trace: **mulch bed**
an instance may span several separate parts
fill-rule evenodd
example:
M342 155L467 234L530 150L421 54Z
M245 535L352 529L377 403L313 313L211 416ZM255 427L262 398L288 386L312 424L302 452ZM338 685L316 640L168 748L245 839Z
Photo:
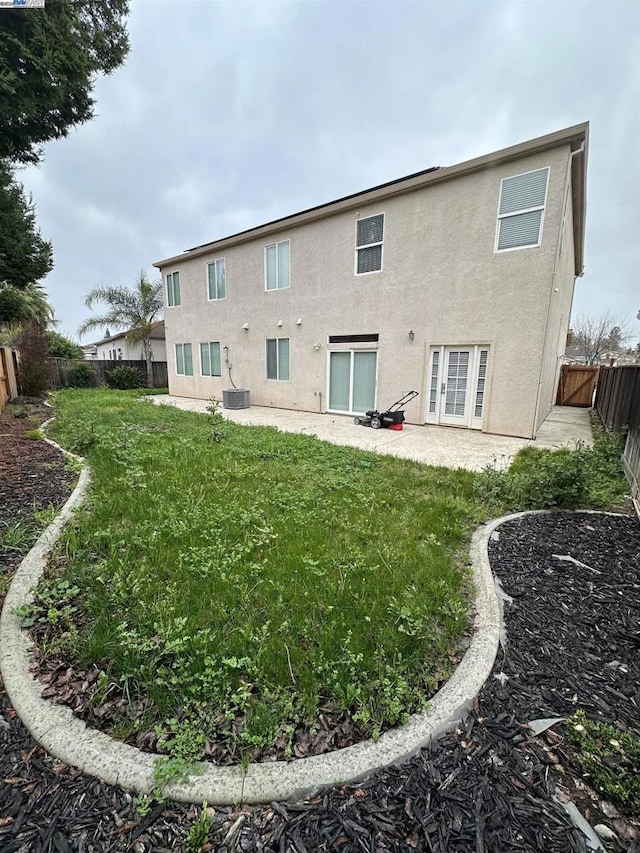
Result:
M221 851L432 851L436 853L486 853L587 851L585 838L555 799L572 798L591 823L606 826L611 837L604 843L608 851L640 851L639 817L619 811L588 787L562 722L535 738L526 723L541 717L565 717L581 706L591 716L640 734L640 526L636 519L579 513L556 513L526 517L502 526L490 548L491 565L513 603L505 602L507 642L476 704L460 727L401 766L390 767L358 785L332 788L300 803L214 809L208 850ZM104 784L58 762L37 746L14 713L0 684L0 847L3 853L153 851L181 850L197 809L176 803L153 804L148 814L140 817L131 793ZM0 417L0 522L31 514L34 506L62 505L75 480L56 451L39 442L19 437L34 424L5 414ZM13 552L0 554L6 573L17 563ZM38 407L27 406L30 415L42 412Z

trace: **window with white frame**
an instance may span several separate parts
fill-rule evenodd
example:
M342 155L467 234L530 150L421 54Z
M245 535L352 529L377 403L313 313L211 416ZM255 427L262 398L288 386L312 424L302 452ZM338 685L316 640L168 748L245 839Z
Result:
M208 277L208 296L209 300L217 300L226 298L226 282L225 259L221 258L207 265Z
M289 338L277 338L275 339L267 339L266 346L267 379L284 380L289 380L290 373L289 366Z
M384 213L357 220L356 227L356 271L358 275L382 270L382 256L384 221Z
M170 307L180 306L181 302L180 279L178 270L166 276L167 304Z
M496 251L502 251L537 246L541 243L544 212L548 184L549 168L545 168L502 179L501 185L496 240Z
M266 290L271 290L284 289L290 287L290 240L285 240L265 247L265 282Z
M193 364L192 343L181 343L175 345L176 363L176 372L178 375L193 376Z
M206 342L200 344L201 376L208 376L217 377L221 376L221 353L220 342Z

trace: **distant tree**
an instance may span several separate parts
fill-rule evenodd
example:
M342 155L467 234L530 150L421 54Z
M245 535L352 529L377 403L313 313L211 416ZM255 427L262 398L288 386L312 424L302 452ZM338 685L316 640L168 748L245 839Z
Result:
M42 325L35 320L31 320L24 325L17 343L17 348L20 353L18 380L21 395L28 396L40 396L47 388L48 384L49 368L47 360L48 355L46 334Z
M571 332L571 341L573 346L584 359L586 364L599 364L607 355L615 355L619 353L625 343L631 336L627 322L616 317L610 312L606 312L599 315L581 315L572 323Z
M0 284L0 325L9 325L15 322L22 323L33 319L44 327L55 324L54 309L49 301L48 296L43 286L39 284L30 284L23 289L19 289L13 286Z
M46 332L49 356L68 359L84 359L84 352L81 346L66 336L54 330L50 330Z
M42 237L37 227L33 203L31 198L26 198L22 187L15 179L11 169L0 161L0 285L6 284L21 289L36 282L48 274L53 266L52 245ZM4 9L0 15L0 25L6 13ZM0 133L0 141L4 136L4 127ZM3 83L0 75L0 94Z
M162 280L152 282L148 280L144 271L142 271L132 290L122 287L99 287L90 291L84 304L91 310L96 303L104 303L108 308L103 314L88 319L79 328L80 337L90 330L111 326L127 330L126 340L131 343L142 343L146 366L148 388L153 386L153 373L151 335L163 309L162 290Z
M23 329L23 325L17 322L13 322L5 325L0 324L0 346L5 346L13 349L17 349L19 339Z
M44 9L3 9L0 19L0 158L23 163L36 162L42 157L42 144L66 136L70 129L91 119L94 114L93 86L98 73L110 74L124 62L129 50L129 43L125 22L129 9L128 0L48 0Z

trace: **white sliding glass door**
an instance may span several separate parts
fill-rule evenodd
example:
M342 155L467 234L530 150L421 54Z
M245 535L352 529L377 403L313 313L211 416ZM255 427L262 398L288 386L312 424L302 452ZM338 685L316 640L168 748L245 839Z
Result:
M377 351L344 350L329 352L329 411L362 414L367 411L375 408L377 376Z

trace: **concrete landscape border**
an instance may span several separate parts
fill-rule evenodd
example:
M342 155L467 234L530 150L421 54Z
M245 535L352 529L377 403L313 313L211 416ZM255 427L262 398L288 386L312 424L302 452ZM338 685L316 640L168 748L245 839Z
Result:
M324 786L357 781L390 764L401 762L456 725L468 710L492 670L500 637L501 613L486 549L492 533L504 521L527 514L519 513L491 521L475 530L470 551L475 596L474 626L470 646L450 679L432 698L426 711L412 716L406 725L386 732L375 742L370 740L325 755L249 765L246 773L242 767L219 767L203 761L187 782L168 784L164 789L165 796L182 802L218 804L251 803L299 799ZM11 583L0 619L0 670L12 705L36 741L58 759L108 783L149 795L154 791L154 756L87 727L70 709L42 699L42 684L31 674L32 644L14 610L32 599L31 591L38 583L49 555L64 527L85 498L90 481L89 469L81 458L67 452L56 443L45 439L67 456L83 464L77 486L53 523L45 530L20 565Z

